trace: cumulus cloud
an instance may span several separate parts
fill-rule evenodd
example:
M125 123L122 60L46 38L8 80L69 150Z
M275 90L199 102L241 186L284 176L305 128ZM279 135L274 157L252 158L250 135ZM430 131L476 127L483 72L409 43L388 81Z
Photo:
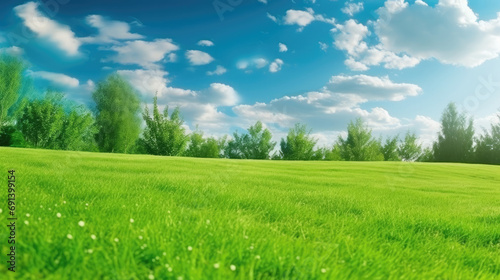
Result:
M269 71L272 73L274 73L280 71L283 64L284 64L283 60L279 59L275 59L270 65L269 67Z
M80 40L76 37L74 32L70 28L69 26L61 24L49 18L38 10L39 3L35 2L29 2L15 7L14 10L17 16L23 19L24 25L37 35L39 38L47 40L56 46L70 56L74 56L79 54L79 48L81 44Z
M369 66L373 66L383 64L386 69L402 69L415 66L420 62L419 58L412 57L405 54L399 55L393 52L387 50L380 44L374 46L370 46L364 41L367 36L371 34L367 26L359 23L352 19L351 19L342 24L337 24L333 30L335 40L334 44L338 49L347 51L348 57L344 63L348 68L354 71L365 71L369 69Z
M383 100L398 101L410 96L414 96L420 93L421 89L416 85L392 82L388 77L356 76L333 76L330 81L321 91L309 92L302 95L286 96L273 100L268 103L257 103L253 105L240 105L233 107L233 111L240 118L252 121L263 120L269 124L274 124L282 128L287 128L298 122L306 123L318 133L345 130L346 125L349 121L359 117L363 118L372 128L378 131L389 130L394 130L403 126L402 122L388 113L385 109L377 107L370 110L361 109L359 105L370 101Z
M500 52L500 13L495 19L487 20L479 20L477 16L469 6L467 0L440 0L438 4L431 7L422 1L418 1L414 4L409 4L403 0L388 0L383 7L377 11L380 17L374 24L375 31L379 38L383 49L397 53L405 53L420 60L435 58L441 62L447 64L460 65L468 67L475 67L486 61L497 57Z
M346 21L344 25L340 24L337 24L335 29L332 30L337 34L334 35L335 41L334 43L337 48L342 50L346 50L349 55L355 55L366 50L367 46L363 39L370 33L367 27L362 24L358 24L355 20L349 19L351 20Z
M130 40L141 39L145 37L139 34L130 33L130 26L128 23L120 21L110 20L106 18L99 15L88 15L86 19L87 24L99 30L98 36L82 38L81 41L87 43L113 43L117 40Z
M189 61L191 65L196 65L194 66L210 64L215 59L207 53L197 50L189 50L187 51L186 52L186 56Z
M70 88L75 88L79 86L79 80L77 79L64 74L42 71L37 71L35 72L31 71L30 70L29 75L35 78L43 79L48 81L52 84L59 86Z
M121 64L136 64L148 69L153 68L159 68L158 63L165 59L166 55L172 52L179 50L179 47L173 43L171 39L157 39L153 41L141 41L143 40L128 41L122 44L113 46L110 49L116 52L117 54L108 58L104 61L112 61Z
M352 16L357 13L362 11L364 8L363 4L362 2L354 3L350 2L346 2L344 7L340 10L344 13L348 15Z
M279 43L279 52L286 52L288 51L288 47L284 44L283 43Z
M239 95L231 86L220 83L212 83L209 89L203 92L202 92L201 96L203 96L202 101L211 104L218 106L231 106L236 105L239 101Z
M394 83L387 77L379 77L363 75L348 76L340 75L338 76L333 76L326 87L329 90L333 92L345 94L353 94L368 100L381 100L400 101L405 99L406 97L419 95L422 91L420 87L414 84L402 83Z
M220 65L217 65L215 70L213 71L207 71L207 75L211 76L214 75L221 75L227 72L227 69Z
M313 15L313 14L310 13L306 11L296 10L288 10L286 13L285 20L285 24L290 25L299 25L300 27L304 27L310 24L315 19Z
M315 15L313 8L307 8L305 11L301 10L295 10L291 9L286 11L286 14L284 18L284 24L289 25L298 25L299 27L298 31L302 31L304 27L305 27L314 21L318 21L325 22L331 24L335 24L335 19L333 18L330 19L326 18L322 15Z
M139 69L137 70L119 70L116 72L126 79L140 92L142 96L146 97L149 99L158 94L158 96L162 96L168 92L167 85L170 81L166 77L169 73L161 70L151 70Z
M202 46L208 46L206 47L214 46L214 43L212 41L206 40L200 40L197 44L197 45Z

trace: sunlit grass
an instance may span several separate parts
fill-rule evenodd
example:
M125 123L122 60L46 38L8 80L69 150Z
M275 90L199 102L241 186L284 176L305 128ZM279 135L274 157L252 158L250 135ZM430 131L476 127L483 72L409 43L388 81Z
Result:
M500 166L452 164L392 163L247 161L179 158L0 148L0 170L5 174L1 219L6 224L7 170L15 168L17 185L17 273L7 273L6 256L8 252L7 230L0 231L1 249L0 275L7 275L9 279L179 279L347 279L494 279L500 277Z

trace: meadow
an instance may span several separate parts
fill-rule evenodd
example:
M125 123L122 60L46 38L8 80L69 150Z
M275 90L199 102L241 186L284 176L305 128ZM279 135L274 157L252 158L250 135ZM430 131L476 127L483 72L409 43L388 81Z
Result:
M0 232L0 278L5 279L351 279L500 279L500 167L483 165L389 162L305 162L202 159L6 148L0 148L0 170L3 174L0 208L3 228ZM15 273L7 271L8 233L3 224L7 224L7 170L16 170L17 233L16 238L17 267Z

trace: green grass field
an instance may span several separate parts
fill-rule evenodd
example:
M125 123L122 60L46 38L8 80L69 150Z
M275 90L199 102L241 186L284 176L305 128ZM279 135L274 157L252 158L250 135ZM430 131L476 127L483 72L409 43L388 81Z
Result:
M249 161L179 158L4 148L0 148L0 169L3 175L0 209L2 224L7 224L7 170L16 169L17 233L17 273L7 272L8 234L5 225L0 232L1 247L0 278L5 279L439 279L500 279L500 166L452 164L392 163Z

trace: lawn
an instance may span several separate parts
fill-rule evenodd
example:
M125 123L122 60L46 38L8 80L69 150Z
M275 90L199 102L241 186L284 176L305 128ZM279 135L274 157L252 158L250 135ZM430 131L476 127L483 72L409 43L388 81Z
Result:
M327 279L500 279L500 167L483 165L386 162L303 162L202 159L0 148L0 170L3 174L0 209L1 223L7 225L7 170L16 170L16 273L7 272L8 236L6 225L0 232L1 248L0 279Z

